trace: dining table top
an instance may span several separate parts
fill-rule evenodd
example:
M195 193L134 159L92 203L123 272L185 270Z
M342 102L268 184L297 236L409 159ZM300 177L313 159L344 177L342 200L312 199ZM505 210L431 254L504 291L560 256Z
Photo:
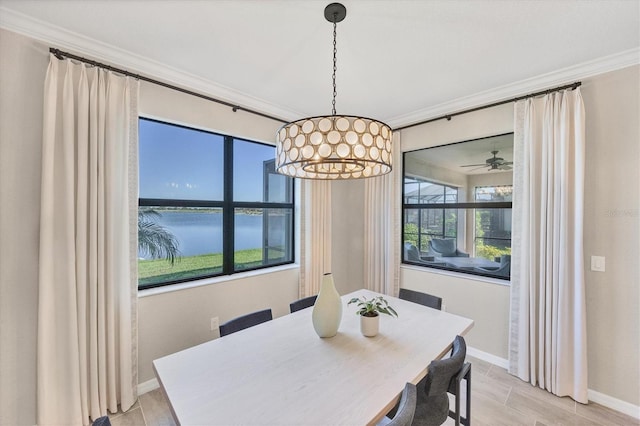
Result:
M398 313L398 318L381 315L379 333L374 338L361 335L356 306L346 304L353 297L373 297L381 295L364 289L342 296L343 309L341 323L336 336L329 338L319 338L314 330L311 318L312 308L308 308L155 360L153 364L156 375L167 398L176 422L182 425L357 425L374 424L392 408L407 382L418 383L425 375L429 361L443 357L449 351L455 335L463 335L473 327L473 320L392 297L384 296Z

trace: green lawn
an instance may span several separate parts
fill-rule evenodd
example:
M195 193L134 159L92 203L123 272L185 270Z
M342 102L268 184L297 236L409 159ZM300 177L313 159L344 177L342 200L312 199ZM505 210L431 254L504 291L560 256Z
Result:
M173 265L165 259L139 260L138 267L139 285L146 285L164 282L182 280L209 275L214 275L222 272L222 253L214 253L216 254L201 255L178 258ZM248 269L262 264L262 249L258 248L239 251L235 253L235 259L236 269Z

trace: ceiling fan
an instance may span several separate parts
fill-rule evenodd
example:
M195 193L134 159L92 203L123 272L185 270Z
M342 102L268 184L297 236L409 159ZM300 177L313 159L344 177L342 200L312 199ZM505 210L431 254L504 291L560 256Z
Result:
M509 161L505 161L502 157L496 157L499 151L495 150L491 152L494 157L486 159L485 164L479 164L463 165L459 167L478 167L470 171L478 170L485 167L488 167L488 171L497 170L511 170L513 162Z

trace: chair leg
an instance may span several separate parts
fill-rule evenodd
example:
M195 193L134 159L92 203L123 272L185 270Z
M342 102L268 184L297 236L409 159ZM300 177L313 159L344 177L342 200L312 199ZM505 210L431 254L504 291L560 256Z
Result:
M460 381L456 381L456 385L455 406L455 425L458 426L460 425L461 418L460 405Z
M463 425L470 426L471 420L471 363L465 363L462 369L454 379L455 381L455 389L454 387L455 395L455 411L449 410L449 417L453 418L456 426ZM462 380L466 380L466 410L465 417L461 416L460 401L461 396L460 393Z
M469 365L469 369L466 375L466 411L465 416L462 420L462 423L466 426L471 426L471 365Z

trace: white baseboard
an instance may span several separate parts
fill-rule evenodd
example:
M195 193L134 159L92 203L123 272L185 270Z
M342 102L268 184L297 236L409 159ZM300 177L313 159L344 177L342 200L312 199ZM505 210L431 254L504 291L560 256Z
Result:
M588 389L588 399L591 401L614 410L635 418L640 420L640 406L618 399L591 389Z
M640 420L640 406L618 399L591 389L588 389L588 400ZM482 360L503 368L508 369L509 364L508 360L471 347L467 347L467 353L471 356Z
M158 388L159 388L159 384L158 380L154 378L145 382L141 383L138 384L138 396L142 395Z
M508 359L501 358L492 354L471 347L467 347L467 354L471 356L482 360L503 368L508 369L509 364Z

